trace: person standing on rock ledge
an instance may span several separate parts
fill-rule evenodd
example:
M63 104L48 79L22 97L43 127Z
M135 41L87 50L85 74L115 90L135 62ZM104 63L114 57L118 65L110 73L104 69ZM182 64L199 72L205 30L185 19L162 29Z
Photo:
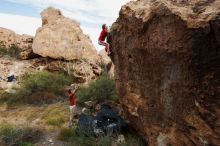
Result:
M105 51L106 51L109 56L111 53L109 49L109 44L106 42L105 41L106 38L108 33L108 29L106 25L107 24L103 24L102 26L102 30L99 37L98 42L99 45L105 46Z
M77 90L76 88L73 92L70 88L68 91L68 92L70 107L69 105L70 111L70 120L68 126L70 129L72 126L73 120L76 115L76 90Z

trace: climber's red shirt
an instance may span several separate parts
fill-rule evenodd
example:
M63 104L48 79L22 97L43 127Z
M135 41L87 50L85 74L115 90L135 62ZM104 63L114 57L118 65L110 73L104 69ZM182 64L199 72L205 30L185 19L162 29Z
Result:
M69 93L69 101L71 106L76 105L76 97L75 93L71 93L70 95Z
M106 29L102 30L102 32L100 34L99 39L100 41L104 41L107 35L107 29Z

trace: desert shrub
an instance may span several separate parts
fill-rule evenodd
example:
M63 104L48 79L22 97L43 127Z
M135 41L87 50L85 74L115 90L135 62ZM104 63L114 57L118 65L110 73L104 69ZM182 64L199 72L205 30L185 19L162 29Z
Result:
M62 141L69 141L71 138L72 137L76 136L75 131L75 129L71 128L61 128L60 133L59 131L58 139Z
M81 104L82 104L86 101L93 100L97 100L95 101L101 102L107 100L118 100L118 96L116 95L115 86L115 81L107 76L101 76L100 78L90 83L89 86L85 86L78 89L77 94L78 103Z
M18 145L21 146L33 146L35 145L29 142L22 142Z
M5 92L1 94L0 95L0 104L2 104L8 101L8 100L11 95L10 93Z
M2 126L1 124L0 130L1 140L0 138L1 143L9 145L14 143L17 142L17 139L21 139L20 135L22 134L22 130L19 128L11 127L13 126L9 125L3 124Z
M7 53L8 55L15 58L19 58L19 57L21 50L20 48L15 45L13 45L8 49Z
M59 136L58 134L58 139L62 141L65 141L70 143L70 145L79 146L95 146L96 144L96 138L92 137L88 137L82 136L77 135L75 131L75 128L70 128L72 129L68 128L69 129L65 128L62 128L60 131Z
M36 142L41 138L42 134L42 132L41 131L37 129L27 128L16 126L8 124L1 124L0 127L0 145L16 145L31 146L31 143L35 143Z
M0 46L0 55L7 55L11 57L18 58L19 58L19 57L21 50L20 48L15 45L11 45L11 47L7 49L5 48L6 47Z
M112 137L106 136L107 137L100 138L97 143L98 146L112 146L114 142L114 139Z
M43 72L39 72L27 75L24 78L21 84L21 88L19 88L16 92L16 93L9 95L11 96L8 101L9 104L20 103L24 103L35 104L40 103L38 104L45 103L49 103L55 100L56 100L57 96L63 95L65 90L65 86L70 84L71 83L71 79L69 77L62 74L52 73L44 71Z
M33 74L31 74L26 77L23 82L23 88L24 88L32 92L41 91L46 91L54 93L58 95L59 95L63 94L64 88L65 85L69 85L71 82L70 78L62 74L52 73L45 71L41 72L40 72Z
M0 46L0 55L6 55L7 53L7 49L4 48Z

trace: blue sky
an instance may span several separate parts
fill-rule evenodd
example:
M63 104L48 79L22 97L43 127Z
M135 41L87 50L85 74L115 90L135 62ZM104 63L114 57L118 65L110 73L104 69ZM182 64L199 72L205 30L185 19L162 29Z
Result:
M89 35L93 42L93 43L97 50L103 49L103 47L97 45L97 40L100 30L101 25L104 23L110 26L113 22L117 19L119 11L122 6L131 0L113 0L109 1L105 0L0 0L0 27L8 28L20 34L26 34L35 35L36 29L41 26L40 12L47 7L52 6L61 10L64 15L72 19L77 20L81 25L82 30L83 29L84 33Z
M1 0L0 5L0 12L2 13L6 13L19 15L28 16L34 17L38 17L40 16L38 12L38 9L37 8L30 5L25 4L21 4L13 2L12 2L5 0Z

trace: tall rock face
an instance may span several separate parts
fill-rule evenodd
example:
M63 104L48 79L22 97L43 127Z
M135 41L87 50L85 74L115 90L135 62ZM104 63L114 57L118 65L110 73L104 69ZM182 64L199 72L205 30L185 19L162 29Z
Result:
M10 47L15 46L20 50L19 58L26 60L24 59L28 59L33 58L37 55L33 53L32 49L33 37L28 35L22 34L24 35L19 35L12 31L8 29L4 28L0 28L0 46L6 49L10 49Z
M170 145L174 146L213 145L220 145L220 1L216 0L205 1L201 0L190 1L176 0L139 0L133 1L122 7L119 17L112 27L110 36L110 44L113 54L112 58L115 65L115 74L117 90L122 99L121 100L124 110L126 116L135 129L143 136L150 146L160 145L158 146Z
M45 10L41 13L42 21L42 27L40 27L37 31L34 41L33 46L33 50L35 53L40 55L44 57L48 57L56 59L75 60L85 58L92 61L98 61L99 59L98 53L96 51L91 41L88 36L84 35L80 27L79 23L75 21L65 17L61 14L60 10L50 7L49 8Z

